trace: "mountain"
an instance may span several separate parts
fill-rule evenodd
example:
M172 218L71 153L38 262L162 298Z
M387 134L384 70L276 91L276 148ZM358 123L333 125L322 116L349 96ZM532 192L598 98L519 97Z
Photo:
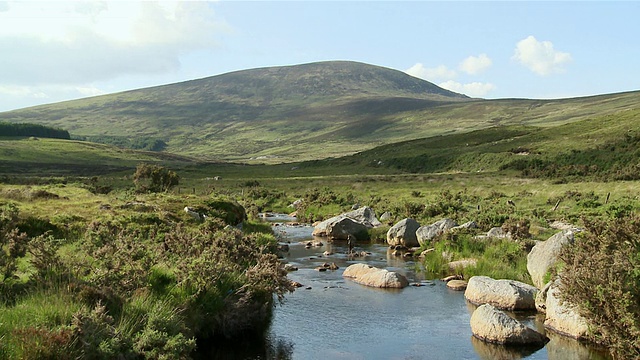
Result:
M265 148L292 146L326 136L332 138L344 130L358 137L359 128L366 127L373 128L380 115L406 110L426 108L440 102L455 102L469 100L466 96L448 91L399 71L355 62L337 61L239 71L197 80L23 109L0 114L1 121L39 123L62 128L77 136L156 137L168 143L168 151L185 154L198 154L208 158L222 158L243 159L259 153ZM354 136L346 134L346 140Z
M559 100L537 100L515 99L491 100L473 99L444 89L396 70L355 62L334 61L291 66L244 70L197 80L17 110L0 114L0 121L39 123L68 130L72 135L94 140L120 138L155 138L167 144L166 151L205 160L285 162L317 159L347 155L386 144L444 134L467 132L499 125L531 125L548 127L636 107L640 104L640 93L636 92Z

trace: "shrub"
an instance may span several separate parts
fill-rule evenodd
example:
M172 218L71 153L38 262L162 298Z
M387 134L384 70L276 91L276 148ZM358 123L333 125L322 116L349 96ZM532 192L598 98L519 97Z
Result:
M564 248L560 258L566 264L561 275L562 298L577 306L580 312L592 326L594 331L593 335L596 341L608 345L616 358L640 358L640 216L635 215L628 217L606 221L584 221L587 231L577 236L575 244Z
M175 172L158 165L145 164L144 163L138 165L135 173L133 177L136 191L141 193L152 192L164 192L179 184L179 177Z
M509 218L502 226L503 232L511 234L511 238L515 241L520 241L532 237L529 231L530 227L530 221L527 219L517 219Z

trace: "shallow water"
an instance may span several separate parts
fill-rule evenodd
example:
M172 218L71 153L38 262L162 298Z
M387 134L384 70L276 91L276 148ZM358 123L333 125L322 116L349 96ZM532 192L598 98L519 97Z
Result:
M514 348L487 344L472 337L469 322L474 306L465 301L463 292L449 290L441 280L425 280L418 264L392 256L386 246L375 244L358 244L357 250L367 251L371 254L364 258L349 259L346 255L346 242L331 242L310 236L312 228L308 226L291 227L279 225L274 227L276 232L285 232L289 245L289 252L284 254L285 260L300 269L288 274L291 279L305 285L286 297L284 304L277 307L264 344L258 344L255 352L227 358L284 359L541 359L606 359L601 353L574 340L548 333L551 341L540 349ZM345 267L358 261L402 273L413 283L420 283L421 286L412 286L399 290L389 290L366 287L342 278ZM540 331L544 331L540 318L533 314L514 314L521 320ZM335 262L340 268L335 271L318 272L314 269L326 262ZM309 248L305 246L308 241L321 241L323 245ZM331 251L334 255L324 256L323 251Z

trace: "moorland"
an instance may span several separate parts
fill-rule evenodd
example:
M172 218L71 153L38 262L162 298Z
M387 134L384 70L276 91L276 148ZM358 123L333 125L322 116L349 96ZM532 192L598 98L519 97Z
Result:
M388 226L408 216L425 224L447 217L460 222L475 221L483 232L497 226L518 235L513 238L479 242L472 232L439 237L425 247L437 249L420 262L434 279L446 273L443 251L455 259L478 258L476 265L460 270L465 279L479 274L531 283L525 260L532 245L554 234L551 222L562 222L584 229L549 277L565 274L567 284L564 293L592 325L591 340L608 346L616 358L640 357L640 150L640 91L558 100L503 99L493 100L471 99L395 71L358 63L332 62L293 67L259 69L182 83L0 113L0 120L7 130L26 123L69 132L69 137L4 132L0 136L0 253L2 306L0 313L0 357L5 358L161 358L185 358L209 339L263 331L273 306L291 287L276 257L277 239L257 215L263 212L291 212L290 204L302 198L297 219L310 223L350 210L354 204L370 206L379 214L389 212L393 218L385 227L370 230L369 241L385 242ZM185 206L208 217L203 221L184 211Z

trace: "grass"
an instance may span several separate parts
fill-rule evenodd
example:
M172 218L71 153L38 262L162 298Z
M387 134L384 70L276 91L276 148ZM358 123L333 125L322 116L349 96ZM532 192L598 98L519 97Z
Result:
M70 294L61 289L53 289L47 290L41 289L26 296L17 305L9 307L5 306L0 307L0 359L18 359L41 358L44 354L54 353L65 349L48 349L51 345L56 345L56 336L64 337L64 332L70 326L73 315L85 309L85 305L76 301Z

